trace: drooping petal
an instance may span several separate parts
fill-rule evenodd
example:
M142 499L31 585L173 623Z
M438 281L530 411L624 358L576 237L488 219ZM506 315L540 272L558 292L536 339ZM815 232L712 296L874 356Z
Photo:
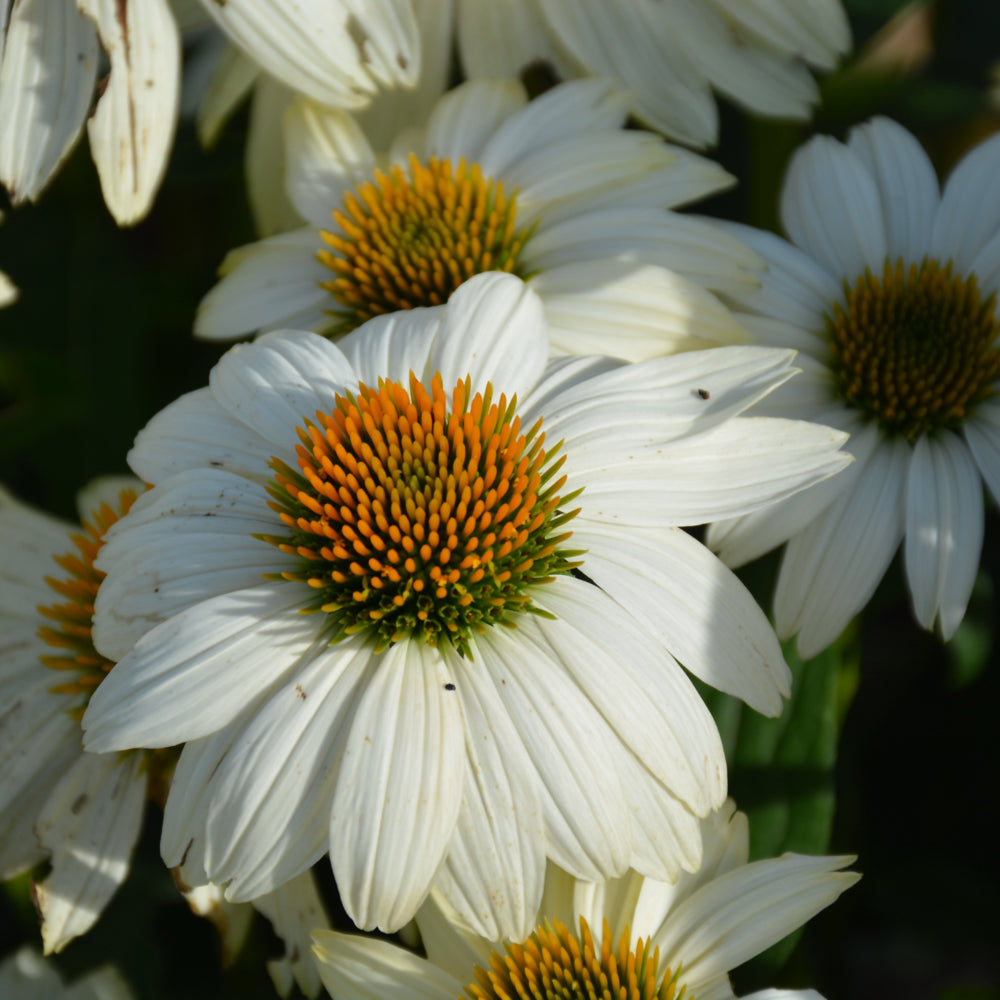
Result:
M659 531L617 528L612 524L574 523L573 544L586 549L584 572L639 619L685 667L705 682L739 698L764 715L779 715L783 698L789 694L791 677L776 637L764 613L741 581L699 542L678 528Z
M322 623L298 613L312 599L307 585L283 581L266 583L201 602L149 631L106 677L92 697L83 721L88 748L97 753L137 746L166 747L196 739L220 729L238 715L256 694L280 680L313 642Z
M776 587L774 610L778 635L785 638L799 631L798 650L802 658L811 658L832 642L867 602L889 564L904 532L904 489L911 448L905 442L881 441L867 462L857 462L840 475L851 477L836 500L808 527L792 538L786 549Z
M984 526L982 491L978 469L964 443L954 434L942 432L937 437L921 436L914 446L906 487L906 512L904 554L906 572L917 620L928 630L937 625L946 640L951 638L963 618L979 566Z
M463 721L459 701L447 686L452 680L440 654L421 643L402 641L386 649L372 665L373 673L355 708L331 810L331 860L344 906L357 926L394 931L412 917L429 890L434 875L445 856L456 825L467 767Z
M203 5L227 35L254 61L291 88L333 107L358 108L365 106L378 86L413 86L420 73L419 37L411 5L405 0L302 0L293 6L248 0L229 0L224 4L204 0Z
M1000 504L1000 405L987 401L980 404L976 411L975 418L966 422L963 427L963 433L982 476L995 501Z
M452 668L465 722L468 766L462 804L449 852L434 885L461 923L489 940L524 940L533 929L543 884L545 861L542 810L534 769L490 678L478 665L453 658Z
M179 33L167 0L76 0L79 10L92 19L112 65L108 84L87 124L90 144L106 204L120 226L133 225L147 215L166 169L174 134L179 106L181 49Z
M91 928L127 875L143 816L148 778L142 754L82 754L55 788L35 824L41 844L50 852L51 872L34 887L34 898L42 920L42 935L45 954L61 951L68 943Z
M21 0L10 12L0 67L0 180L6 187L13 206L37 199L78 140L92 100L97 73L99 46L93 24L77 10L73 0Z

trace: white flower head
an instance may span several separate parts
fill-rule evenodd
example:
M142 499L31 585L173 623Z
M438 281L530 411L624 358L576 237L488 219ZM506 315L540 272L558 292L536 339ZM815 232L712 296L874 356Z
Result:
M727 562L735 566L788 539L776 590L775 613L779 635L797 634L801 655L811 657L833 641L869 599L903 539L906 576L917 621L949 639L962 621L978 568L984 525L982 483L1000 497L1000 351L997 294L1000 289L1000 206L995 181L1000 165L1000 138L989 139L960 161L941 192L929 159L911 134L890 120L876 119L851 131L846 145L826 136L810 140L792 159L782 193L781 214L790 242L744 227L729 227L768 260L769 270L758 292L741 297L742 320L763 344L796 348L804 373L787 392L775 393L760 412L818 420L850 431L855 464L843 477L772 510L711 527L709 540Z
M142 430L128 461L153 488L107 541L99 565L108 572L94 617L98 647L120 660L91 701L84 723L88 748L100 750L185 743L166 809L162 852L189 882L218 881L235 900L269 891L329 852L344 905L360 927L397 928L412 916L434 882L483 932L526 932L539 898L546 854L579 877L601 878L633 866L668 879L698 863L696 821L725 797L725 764L716 727L671 652L695 673L774 715L789 676L766 618L732 574L678 526L756 508L842 468L841 434L809 424L739 418L740 412L792 373L790 353L731 347L628 365L596 357L549 362L540 300L515 276L490 274L465 282L444 309L412 310L374 320L336 345L309 332L280 332L231 350L212 372L209 387L178 399Z
M557 87L529 104L520 83L478 79L442 96L421 128L394 129L377 150L356 120L346 113L299 99L285 114L285 166L288 198L309 225L232 251L221 266L222 280L202 301L194 328L197 335L221 340L287 326L337 336L380 314L444 304L457 286L480 272L509 272L524 278L542 299L554 354L600 353L633 360L685 349L745 342L746 335L714 293L743 291L757 283L758 258L738 241L700 219L669 210L727 186L732 180L719 166L649 134L623 128L628 98L605 80L578 81Z
M133 225L147 215L165 171L175 129L179 103L181 50L179 34L168 0L22 0L12 6L5 33L0 38L0 177L14 205L37 199L80 139L85 121L106 204L119 225ZM93 109L101 47L108 54L110 73Z
M728 972L786 936L832 902L859 878L855 873L839 871L854 860L853 856L813 857L791 854L748 864L746 817L729 802L703 822L703 864L697 872L682 875L674 885L656 881L630 871L618 878L596 883L573 879L550 863L536 926L530 935L497 944L466 931L435 892L417 915L426 959L388 942L326 930L314 932L314 950L323 983L336 1000L359 1000L376 992L387 1000L418 995L433 1000L465 996L471 999L586 996L619 1000L662 999L734 1000ZM813 991L767 991L753 995L758 1000L816 1000Z

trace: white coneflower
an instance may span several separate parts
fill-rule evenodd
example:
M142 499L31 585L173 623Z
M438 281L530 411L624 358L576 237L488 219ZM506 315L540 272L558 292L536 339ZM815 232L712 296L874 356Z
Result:
M336 336L371 318L398 310L443 304L458 285L479 273L502 270L522 276L542 298L554 353L602 353L633 360L678 350L744 342L748 337L712 292L736 292L756 285L759 259L736 240L696 218L671 212L672 208L728 186L732 179L716 164L646 133L623 129L627 100L606 81L588 80L563 85L529 103L520 83L479 79L441 97L423 129L404 129L380 155L350 114L299 101L286 115L287 194L308 226L233 250L222 264L223 279L202 301L195 324L195 334L217 340L258 331L291 326Z
M831 903L859 877L842 870L854 857L812 857L790 854L748 864L747 818L730 801L702 824L704 847L702 867L669 885L631 873L603 883L582 882L550 865L534 931L523 938L494 943L465 931L436 892L416 916L427 958L420 957L388 941L322 930L314 932L314 952L324 984L336 1000L364 1000L375 993L386 1000L417 996L430 1000L555 1000L567 997L591 997L597 1000L682 1000L735 1000L727 973L783 938ZM814 991L766 990L744 1000L822 1000Z
M788 539L777 585L775 611L779 635L797 634L800 653L810 657L828 645L867 602L903 540L905 571L917 620L948 639L962 621L978 568L984 526L982 482L1000 497L1000 404L996 401L1000 356L997 292L1000 287L1000 204L995 194L1000 165L1000 137L993 137L968 154L954 170L941 193L930 161L910 132L889 120L876 119L852 130L846 145L826 136L813 139L795 155L785 180L781 203L782 220L792 243L746 227L731 227L768 261L769 270L759 290L739 297L743 321L763 344L797 348L804 375L769 399L761 412L821 421L851 431L849 449L858 459L845 475L784 505L712 528L709 541L729 564L740 564Z
M435 879L478 926L525 932L539 898L546 854L577 876L596 878L633 866L668 879L699 860L695 821L725 798L725 764L716 727L671 651L694 673L771 713L779 711L789 676L771 629L750 596L710 553L676 526L757 508L842 468L841 435L804 423L739 419L738 413L791 374L791 353L729 347L629 365L598 358L550 362L540 300L519 279L508 275L481 275L461 286L444 309L412 310L371 321L337 346L311 333L278 333L231 350L213 371L209 387L175 401L139 435L129 463L154 486L105 545L99 565L109 573L98 600L95 625L99 649L121 659L89 704L87 746L99 751L186 742L166 809L162 853L191 880L227 883L230 899L250 898L278 885L329 852L344 904L359 926L397 928L410 918Z

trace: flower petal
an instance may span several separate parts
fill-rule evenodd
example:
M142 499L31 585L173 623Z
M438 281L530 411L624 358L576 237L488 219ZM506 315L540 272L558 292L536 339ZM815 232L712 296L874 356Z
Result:
M789 695L791 677L772 627L747 588L705 546L679 529L655 531L586 522L578 527L574 521L573 545L588 549L584 561L585 573L640 621L688 670L713 687L740 698L763 715L776 716L782 711L782 698Z
M943 190L935 224L932 244L927 250L943 260L952 259L957 274L966 273L981 250L995 235L1000 227L1000 192L994 182L1000 168L1000 136L994 135L977 146L962 159L949 176Z
M395 312L373 318L339 340L337 344L360 380L369 386L377 386L379 378L393 379L407 387L411 371L421 379L434 372L428 372L428 361L447 306L436 306Z
M34 897L42 922L42 935L45 954L61 951L68 943L91 928L128 874L144 811L148 775L142 754L81 754L56 787L35 824L41 844L50 852L51 872L34 887Z
M486 144L508 119L527 104L527 96L523 87L516 80L481 79L468 81L447 93L436 105L428 123L424 154L450 160L456 165L462 157L469 163L478 162Z
M446 853L457 822L467 766L461 710L453 691L445 687L452 681L440 653L419 642L401 641L380 654L369 682L354 711L331 809L331 860L344 906L352 920L362 929L397 930L417 912Z
M9 14L0 67L0 180L6 187L13 205L36 201L79 139L93 96L100 50L95 29L70 0L23 0L11 9L5 4L4 22Z
M230 722L257 693L269 687L293 667L315 639L320 623L297 612L312 600L306 585L281 580L204 601L171 618L145 635L106 677L92 697L83 721L88 749L95 753L138 746L167 747L205 736Z
M950 639L963 618L978 571L984 530L982 488L978 469L965 444L955 435L945 431L934 437L923 436L915 443L906 486L906 513L904 555L906 571L917 621L930 630L937 624L944 639Z
M488 940L526 940L534 927L543 884L545 863L542 808L533 767L489 675L476 664L454 658L452 666L466 727L466 748L469 762L461 811L445 864L434 881L434 891L446 899L457 920Z

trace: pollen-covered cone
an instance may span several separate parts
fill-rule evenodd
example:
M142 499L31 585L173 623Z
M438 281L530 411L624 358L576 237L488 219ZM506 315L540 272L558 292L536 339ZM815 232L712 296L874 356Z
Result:
M376 315L443 304L455 288L478 273L497 271L521 275L542 299L553 354L606 354L631 360L696 348L745 342L749 337L718 299L716 293L738 293L757 286L759 259L739 241L699 218L670 211L728 186L733 179L718 165L645 132L624 129L628 98L603 79L562 84L529 104L520 83L479 79L456 88L437 101L424 127L382 137L385 150L348 113L299 100L285 114L285 166L288 197L308 225L231 251L221 266L222 281L202 300L194 326L197 336L227 340L260 330L294 327L337 337ZM379 132L392 112L387 98L380 106Z
M829 71L851 47L850 27L841 0L601 0L458 0L458 37L462 64L468 76L518 76L526 69L546 61L562 76L599 75L615 79L632 91L631 111L639 120L673 138L698 148L716 142L718 117L713 90L755 113L781 118L805 119L820 96L808 67Z
M336 1000L362 1000L376 994L386 1000L417 996L430 1000L463 997L473 1000L591 996L608 1000L637 1000L654 996L664 1000L734 1000L728 972L786 936L832 902L859 878L842 870L854 857L811 857L792 854L748 864L747 818L729 801L700 824L703 843L701 867L668 885L630 871L618 878L596 883L574 879L550 863L546 873L545 889L532 934L494 943L463 928L448 905L435 891L416 916L426 959L384 940L321 930L313 934L314 952L325 987ZM772 991L752 995L758 1000L815 1000L814 991Z
M941 191L930 161L910 132L881 117L852 130L845 145L829 137L815 137L794 155L782 190L781 217L791 242L745 227L729 227L769 261L760 290L738 298L742 320L761 343L797 349L802 375L753 412L821 421L848 430L855 463L846 474L775 508L712 526L708 541L730 565L738 565L788 540L775 593L775 617L780 635L798 634L799 653L808 658L825 648L867 603L903 540L905 572L917 621L950 639L963 618L978 568L984 527L983 483L1000 498L1000 404L996 402L1000 356L997 294L1000 289L1000 201L993 195L1000 166L1000 135L988 139L959 162Z
M110 536L98 564L109 573L97 602L97 647L120 661L95 695L84 721L89 749L185 745L166 809L161 851L187 882L218 881L235 900L270 891L329 852L345 907L359 927L397 929L414 914L435 878L473 926L504 933L527 929L537 906L546 854L578 877L601 878L633 865L667 879L699 862L695 819L721 804L726 788L724 758L715 725L672 653L696 674L771 713L779 712L789 675L767 620L733 575L678 526L755 509L842 468L842 435L814 425L741 419L737 414L792 374L790 353L734 347L629 365L598 358L547 362L546 334L539 297L513 275L483 275L461 286L444 309L405 311L373 321L337 345L310 333L278 333L230 350L212 372L209 386L176 400L141 432L128 461L154 487Z

